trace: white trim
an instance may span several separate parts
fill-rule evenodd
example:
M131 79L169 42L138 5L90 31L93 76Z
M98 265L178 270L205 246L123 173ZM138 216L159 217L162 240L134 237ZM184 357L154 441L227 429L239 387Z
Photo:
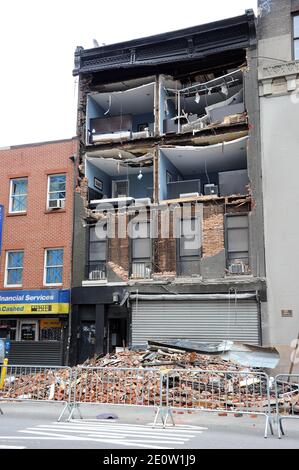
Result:
M60 198L60 200L62 200L66 201L66 197L67 181L67 174L66 172L64 173L58 173L48 174L47 177L47 195L46 206L46 210L52 210L49 206L50 197L49 199L50 194L50 191L49 191L50 187L50 178L54 176L65 176L65 196L64 198ZM60 192L58 191L51 191L52 192Z
M8 267L8 254L11 253L23 253L24 255L24 250L7 250L5 256L5 264L4 283L4 287L9 288L18 287L22 287L23 283L19 284L9 284L7 283ZM22 266L22 274L22 278L23 278L23 274L24 266ZM21 269L21 268L15 268L16 269ZM10 268L10 269L14 269L14 268ZM24 261L24 256L23 259Z
M47 268L46 264L47 256L47 251L50 250L62 250L63 252L63 257L64 255L64 248L62 247L54 247L50 248L45 248L44 251L44 268L43 281L43 285L46 286L53 286L51 287L62 286L63 284L63 279L61 283L48 283L46 282ZM63 269L64 267L62 263L62 265L62 279L63 277ZM54 265L53 267L55 267Z
M10 181L9 200L9 214L20 214L27 213L28 193L28 177L18 177L16 178L11 178ZM13 182L17 180L26 180L27 182L26 204L26 209L21 211L13 211L12 208L12 190Z

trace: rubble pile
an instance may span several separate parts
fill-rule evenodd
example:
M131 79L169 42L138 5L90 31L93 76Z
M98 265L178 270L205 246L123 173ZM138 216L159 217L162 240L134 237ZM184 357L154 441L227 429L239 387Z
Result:
M233 411L256 411L265 409L267 405L267 379L262 375L251 374L258 369L243 366L235 362L222 359L219 354L204 354L150 345L146 351L131 351L125 350L103 356L96 356L86 361L80 366L73 368L71 376L68 369L45 369L35 373L6 377L4 388L0 391L1 399L10 398L67 401L71 389L71 398L79 402L136 405L159 405L161 397L164 405L180 408L200 408ZM289 388L284 387L281 400L281 404L285 412L299 413L299 398L298 387L289 384ZM275 405L274 388L271 392L271 405ZM165 375L161 387L160 380L161 371Z

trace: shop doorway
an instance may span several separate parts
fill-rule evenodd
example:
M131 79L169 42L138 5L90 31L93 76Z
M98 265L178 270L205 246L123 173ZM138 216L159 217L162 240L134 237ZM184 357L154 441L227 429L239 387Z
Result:
M78 362L79 364L83 363L86 359L93 357L95 353L96 326L95 321L87 321L83 320L85 321L81 321L79 335L79 345L78 349L79 353L78 358Z
M127 347L127 318L108 318L108 325L107 352L109 353L115 351L116 347Z

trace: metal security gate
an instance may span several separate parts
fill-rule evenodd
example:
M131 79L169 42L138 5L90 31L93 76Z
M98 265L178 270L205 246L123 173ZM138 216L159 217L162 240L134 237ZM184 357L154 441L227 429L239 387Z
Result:
M18 365L23 364L33 365L37 364L41 365L58 366L62 365L63 361L62 355L63 351L62 350L63 346L62 341L55 341L51 342L43 341L38 341L34 342L30 341L21 341L23 342L11 341L11 347L8 358L10 364Z
M183 339L188 339L201 342L216 342L227 339L256 345L260 345L260 318L257 300L219 301L207 301L169 300L147 301L135 299L131 301L132 307L132 346L143 345L149 340L162 340L178 338Z

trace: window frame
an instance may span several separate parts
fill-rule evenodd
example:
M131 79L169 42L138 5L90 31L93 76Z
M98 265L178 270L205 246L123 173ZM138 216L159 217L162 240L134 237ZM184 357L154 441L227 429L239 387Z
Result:
M295 19L297 16L299 20L299 13L297 12L292 15L292 46L293 52L292 50L293 60L299 60L299 55L297 59L294 52L296 51L295 42L298 41L299 43L299 35L295 37ZM298 33L299 34L299 31Z
M235 217L247 217L248 225L247 224L248 238L248 267L250 268L251 264L250 247L250 224L249 213L245 212L243 213L231 213L225 214L225 244L226 264L226 268L229 269L230 264L234 264L233 261L234 257L230 259L229 254L234 252L228 250L228 231L231 230L236 230L241 229L236 227L232 228L228 228L228 218ZM238 253L240 252L236 252L234 253Z
M9 288L22 287L23 285L23 281L24 261L24 250L8 250L6 251L5 260L5 268L4 283L4 287ZM10 253L23 253L23 264L21 268L12 268L8 268L8 258ZM9 270L16 269L21 269L22 271L22 282L19 284L9 284L8 281L8 270L11 269Z
M58 200L66 201L67 179L67 174L66 172L64 173L58 173L48 174L47 177L47 205L46 203L47 210L51 210L53 209L49 207L50 195L50 194L51 193L64 192L62 191L52 191L50 192L50 182L51 177L60 176L64 176L65 178L65 191L64 189L65 197L63 198L59 198Z
M9 214L23 214L27 213L28 193L28 177L17 177L15 178L11 178L10 181L9 200ZM13 210L12 211L13 207L12 201L13 203L13 197L15 197L16 196L12 194L12 192L14 181L24 181L26 180L27 182L27 193L18 195L19 196L26 196L26 209L21 211Z
M43 284L45 286L62 286L63 284L63 275L64 263L62 263L62 265L51 266L47 266L47 252L50 251L58 250L62 250L63 254L63 262L64 260L64 248L62 247L53 247L51 248L45 248L44 251L44 265ZM62 278L61 283L47 283L47 268L51 268L49 267L62 267Z

